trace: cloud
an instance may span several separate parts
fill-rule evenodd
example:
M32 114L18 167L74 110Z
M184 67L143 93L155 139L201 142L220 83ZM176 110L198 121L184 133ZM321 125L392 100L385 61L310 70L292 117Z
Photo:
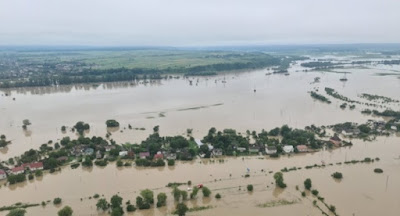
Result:
M400 1L396 0L253 0L246 1L242 0L147 0L143 1L133 0L119 0L115 1L103 0L65 0L61 1L47 0L20 0L16 1L0 0L0 45L7 45L163 45L177 46L194 45L236 45L259 44L340 43L391 43L400 42L400 28L398 24L400 17Z

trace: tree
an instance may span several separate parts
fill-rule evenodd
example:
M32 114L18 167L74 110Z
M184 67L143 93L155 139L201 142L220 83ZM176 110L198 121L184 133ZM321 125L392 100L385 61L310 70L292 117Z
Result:
M96 205L97 209L102 209L100 210L106 211L109 207L109 203L105 200L107 199L101 198L103 199L99 199Z
M307 190L310 190L312 186L312 184L311 179L308 178L304 181L304 185Z
M29 119L24 119L23 121L23 125L27 126L32 124L31 123Z
M199 190L199 188L195 186L195 188L194 186L190 195L191 200L192 199L196 198L197 194Z
M247 190L250 192L254 191L253 190L253 186L254 185L251 184L247 185Z
M167 195L164 193L159 193L157 196L157 207L165 206L166 205Z
M218 192L215 197L217 199L221 199L221 196Z
M55 198L53 201L54 206L55 205L57 205L61 204L62 200L61 198Z
M282 188L286 188L287 185L284 183L283 174L280 172L276 172L274 175L275 182L278 187Z
M187 200L188 196L188 194L185 190L181 190L181 194L182 198L183 201Z
M122 216L123 215L123 211L121 207L115 207L117 208L113 208L111 212L111 216Z
M5 216L24 216L26 212L26 210L24 209L13 209Z
M111 197L111 205L112 209L120 207L122 204L122 202L123 198L117 195L115 195Z
M204 197L209 197L211 193L210 189L206 188L208 187L203 186L202 191Z
M176 186L174 187L173 188L172 193L174 197L174 199L175 201L179 201L181 196L181 192Z
M187 206L183 203L178 203L176 207L176 214L178 214L180 216L185 216L186 212L189 210Z
M72 216L73 211L71 207L69 206L65 206L64 208L59 211L58 212L58 216Z
M136 204L139 209L150 209L150 204L146 202L144 202L143 198L141 196L137 196L136 200Z
M83 132L86 130L90 129L90 125L81 121L80 121L76 123L74 127L78 132L79 134L83 135Z
M0 137L1 140L6 140L6 137L3 133Z
M120 160L118 160L116 165L118 166L116 167L122 167L123 166L123 162Z
M154 196L153 191L152 191L148 189L144 189L146 190L142 190L141 193L140 193L144 200L146 202L150 204L153 204L154 202Z

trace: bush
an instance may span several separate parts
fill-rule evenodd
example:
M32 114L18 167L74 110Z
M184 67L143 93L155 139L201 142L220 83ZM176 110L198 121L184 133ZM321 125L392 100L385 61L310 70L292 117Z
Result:
M330 205L329 208L330 211L334 213L336 212L336 207L332 205Z
M7 178L7 179L10 184L13 184L22 182L26 181L26 175L22 173L22 174L13 175L9 175Z
M58 216L72 216L73 212L72 208L68 206L65 206L64 208L59 211L58 212Z
M168 166L174 166L175 164L175 160L171 159L172 160L168 160Z
M300 194L304 197L306 196L306 195L305 191L304 191Z
M119 125L120 125L118 121L111 119L113 120L107 120L106 122L106 126L109 127L119 127Z
M61 198L56 198L53 200L53 204L56 205L61 204L62 200Z
M180 216L184 216L189 209L188 208L184 203L180 203L178 204L177 204L175 213L179 215Z
M118 160L116 164L118 168L119 167L122 167L123 166L123 162L120 160Z
M42 176L43 174L42 170L36 170L35 172L35 176L38 177Z
M96 205L97 209L99 209L105 211L109 208L109 204L106 200L106 199L103 198L98 200Z
M34 178L33 174L30 173L28 176L28 179L31 180Z
M249 184L248 186L247 184L247 190L250 192L254 191L253 190L253 185Z
M316 196L318 196L319 192L318 190L312 190L311 193Z
M5 216L24 216L26 212L26 210L21 208L16 208L18 209L14 209L10 210L10 212Z
M376 173L383 173L383 170L379 168L375 168L374 171Z
M166 205L167 195L164 193L159 193L157 196L157 207L165 206Z
M204 197L209 197L211 193L211 192L208 188L203 186L202 191Z
M221 199L221 196L218 192L215 196L216 199Z
M342 179L343 177L342 173L338 172L336 172L331 175L331 176L336 179Z
M128 205L127 206L126 210L127 208L127 212L132 212L136 211L136 207L134 205L130 204Z
M92 197L96 199L100 197L100 195L98 194L96 194Z

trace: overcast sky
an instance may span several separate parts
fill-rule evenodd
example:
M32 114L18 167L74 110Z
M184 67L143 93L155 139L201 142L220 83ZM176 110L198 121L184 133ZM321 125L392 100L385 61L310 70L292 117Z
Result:
M400 0L195 0L57 0L0 0L0 45L69 45L146 46L150 45L181 46L228 45L308 44L323 43L400 43Z

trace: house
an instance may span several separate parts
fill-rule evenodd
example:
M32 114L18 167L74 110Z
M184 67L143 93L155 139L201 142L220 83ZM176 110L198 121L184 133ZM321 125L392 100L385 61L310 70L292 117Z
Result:
M135 157L135 153L132 151L128 151L128 157L133 158Z
M192 160L193 158L193 156L191 154L188 150L188 148L187 150L186 148L182 150L179 154L179 159L182 160Z
M342 134L345 136L352 136L353 134L353 130L351 129L347 129L347 128L343 130L342 129Z
M164 155L160 152L156 152L158 153L154 155L154 159L157 159L155 160L159 159L163 159L164 157Z
M260 150L259 147L252 146L250 147L249 148L249 152L252 153L259 153Z
M342 133L344 136L348 136L359 135L360 134L360 130L357 128L353 129L344 129L342 132Z
M145 158L150 157L150 153L148 152L141 152L140 154L139 152L139 157L142 159L147 159Z
M64 162L68 160L68 157L66 156L60 156L62 157L58 157L57 160L57 161L62 162Z
M18 166L20 167L15 167L10 170L10 174L14 174L15 175L24 173L25 170L23 166Z
M71 153L72 155L77 156L77 157L82 155L83 148L81 146L77 146L73 148L72 147Z
M246 151L246 148L242 147L237 147L236 150L240 152L242 152Z
M339 147L341 146L341 142L342 140L336 135L332 137L331 137L329 141L329 142L333 144L334 146Z
M123 157L128 155L128 151L120 151L119 154L119 156Z
M36 163L31 163L26 166L27 168L28 166L29 170L34 171L39 170L43 170L43 162L34 162Z
M216 148L214 150L213 148L211 155L215 157L222 156L223 154L222 149Z
M286 153L290 153L294 152L294 147L291 145L287 145L283 146L283 151Z
M277 152L277 148L274 146L266 146L265 149L266 154L270 155L271 154L276 154Z
M308 152L308 147L305 145L300 145L296 146L298 152Z
M86 148L83 152L83 154L89 156L93 154L94 153L94 149L92 148Z
M166 159L171 160L175 160L177 157L178 156L174 153L165 153L165 155Z
M102 155L100 151L98 150L96 153L96 159L101 159L102 157Z
M117 148L113 145L108 145L104 147L106 152L112 151L110 150Z
M6 179L7 177L6 172L4 170L0 169L0 180Z
M200 139L196 139L193 141L195 141L199 148L200 148L201 144L202 146L203 144Z

